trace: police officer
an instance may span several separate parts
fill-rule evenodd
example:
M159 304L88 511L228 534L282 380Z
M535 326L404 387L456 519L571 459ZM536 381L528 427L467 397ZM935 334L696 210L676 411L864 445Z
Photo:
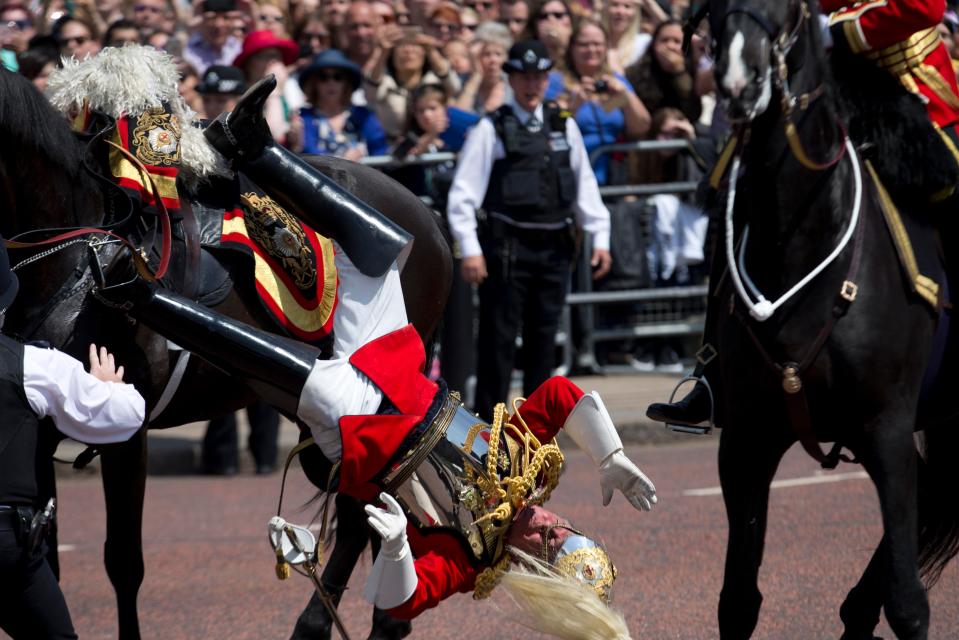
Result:
M39 498L34 466L40 418L50 417L63 434L83 442L97 444L119 442L129 438L144 424L144 399L132 386L122 382L123 367L116 368L113 355L90 344L90 373L86 372L80 362L60 351L21 344L0 333L0 450L0 628L16 640L76 638L64 597L44 554L34 518ZM18 280L11 270L5 246L0 237L0 326L18 291Z
M580 132L574 120L552 103L543 103L552 62L544 45L539 40L514 43L504 65L514 97L475 126L464 145L449 196L448 220L463 257L461 268L464 280L479 285L480 304L476 412L488 419L496 402L508 395L515 356L515 340L521 324L523 336L524 395L528 395L549 377L554 364L554 340L564 304L575 246L574 224L592 233L592 264L594 280L608 273L611 263L609 248L610 214L602 202ZM486 222L478 230L477 211L480 207L486 211Z

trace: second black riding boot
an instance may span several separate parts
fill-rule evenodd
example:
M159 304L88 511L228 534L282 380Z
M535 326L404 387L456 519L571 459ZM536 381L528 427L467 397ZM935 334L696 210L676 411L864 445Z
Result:
M321 172L275 142L263 117L263 105L277 84L272 75L257 83L246 92L232 112L221 114L203 133L211 145L283 207L297 216L323 235L336 241L350 259L365 276L378 277L384 274L410 243L412 236L377 210L354 196Z
M319 349L263 331L213 311L188 299L138 279L130 284L101 290L100 295L118 303L131 302L133 307L127 312L143 324L180 346L248 384L264 401L291 416L296 415L301 392L320 353Z

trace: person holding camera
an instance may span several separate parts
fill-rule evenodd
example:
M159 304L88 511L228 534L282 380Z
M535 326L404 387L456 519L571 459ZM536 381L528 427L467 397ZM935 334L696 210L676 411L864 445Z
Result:
M608 60L608 37L604 27L594 19L582 19L573 31L566 57L566 71L552 73L546 97L555 99L572 113L583 135L587 153L603 145L641 139L649 131L651 116L645 105L636 95L627 79L622 75L611 70ZM610 155L604 154L592 165L600 186L610 183Z
M461 272L467 283L479 284L480 306L478 365L475 408L481 417L490 418L495 403L508 395L515 356L517 334L522 323L524 392L527 396L548 378L555 364L555 337L567 290L575 245L575 226L592 233L591 264L596 278L608 273L612 260L609 251L609 213L602 201L577 122L552 102L543 103L553 63L543 42L526 40L511 46L504 66L514 96L504 105L484 118L470 132L460 156L448 202L448 219L462 258ZM477 211L486 210L485 223L478 232Z
M439 41L423 32L421 27L386 24L380 28L377 44L366 66L365 88L367 100L374 110L390 140L398 140L402 135L408 118L410 93L420 84L440 83L451 97L457 95L462 87L459 76L451 71L450 63L443 56Z
M123 367L116 368L114 356L103 347L89 346L90 373L76 359L58 350L22 344L0 332L0 404L4 418L0 424L0 629L14 639L77 639L62 591L46 559L42 538L53 517L53 503L38 513L40 499L35 470L41 419L49 417L64 435L92 445L127 441L144 423L145 401L132 385L123 383ZM0 237L0 328L19 289L18 279L11 269L4 241Z

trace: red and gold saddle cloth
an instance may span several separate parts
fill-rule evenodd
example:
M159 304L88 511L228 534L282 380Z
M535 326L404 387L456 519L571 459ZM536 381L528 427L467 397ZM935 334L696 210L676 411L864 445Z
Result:
M309 342L320 341L332 332L338 285L332 242L295 218L240 174L240 205L224 213L221 246L240 250L252 256L255 266L255 286L266 309L291 336Z

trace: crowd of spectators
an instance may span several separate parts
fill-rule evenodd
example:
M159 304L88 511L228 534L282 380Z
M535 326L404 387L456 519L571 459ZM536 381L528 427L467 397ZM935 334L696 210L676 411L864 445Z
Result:
M0 45L3 65L31 79L41 91L61 56L94 57L102 48L138 43L169 51L181 67L183 97L203 117L212 117L229 106L243 88L272 73L279 83L266 108L273 136L293 150L360 160L366 156L403 156L459 149L471 124L511 100L510 88L501 67L511 43L528 37L542 40L556 64L546 96L572 112L590 152L611 143L670 138L707 139L723 130L723 117L715 107L712 64L702 32L694 37L690 49L684 53L682 22L692 11L691 0L168 0L0 0ZM644 285L683 283L702 259L706 223L689 201L670 196L651 199L642 205L653 209ZM594 169L600 185L688 180L695 171L669 154L604 154L594 157ZM405 183L442 209L452 167L448 164L399 170ZM940 29L951 51L959 56L959 18L952 7Z

